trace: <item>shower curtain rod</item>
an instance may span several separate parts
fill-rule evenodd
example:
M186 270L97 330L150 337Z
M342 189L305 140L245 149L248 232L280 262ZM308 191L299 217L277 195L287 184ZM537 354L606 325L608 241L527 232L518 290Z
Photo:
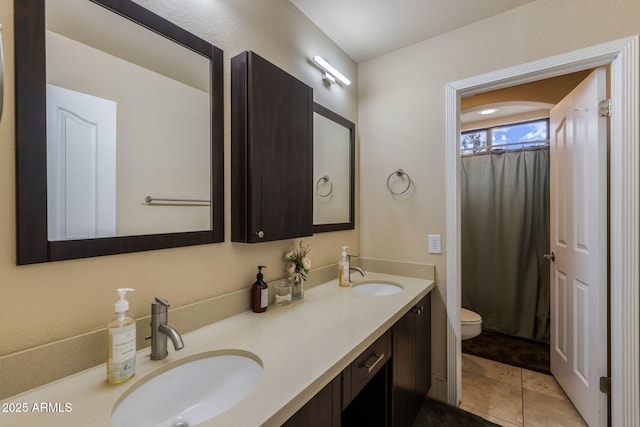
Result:
M470 156L486 154L494 152L500 153L504 152L506 148L517 146L521 146L520 150L532 150L548 148L550 143L550 139L542 140L510 143L497 145L492 145L470 148L461 148L461 156ZM526 143L529 146L525 146ZM529 145L534 144L536 145Z

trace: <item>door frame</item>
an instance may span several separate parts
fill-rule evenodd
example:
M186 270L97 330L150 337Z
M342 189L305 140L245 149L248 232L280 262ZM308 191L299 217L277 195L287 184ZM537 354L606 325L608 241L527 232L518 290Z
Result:
M639 50L639 36L633 36L450 83L446 87L446 233L447 237L446 262L447 364L447 402L457 406L461 395L461 344L460 335L461 275L460 153L459 148L460 120L460 101L462 97L607 65L611 65L611 85L612 115L610 121L610 205L609 209L610 219L608 232L610 237L610 310L611 421L612 425L640 425L640 408L633 403L640 401L640 363L638 359L640 335L640 292L638 288L640 267L637 262L640 257L639 202L640 184L638 109Z

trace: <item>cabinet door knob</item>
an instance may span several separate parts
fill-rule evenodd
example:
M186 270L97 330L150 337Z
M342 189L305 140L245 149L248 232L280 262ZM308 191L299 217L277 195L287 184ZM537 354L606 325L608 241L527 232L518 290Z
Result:
M261 230L257 232L256 235L258 238L262 239L264 236L264 231Z

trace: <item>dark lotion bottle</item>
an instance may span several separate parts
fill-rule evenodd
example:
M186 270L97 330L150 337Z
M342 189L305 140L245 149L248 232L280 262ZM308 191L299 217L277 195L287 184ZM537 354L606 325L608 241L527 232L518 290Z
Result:
M253 311L257 313L261 313L266 311L268 307L268 287L267 283L263 281L263 275L261 270L267 266L258 266L259 271L256 277L257 278L256 282L252 285L251 290L251 306Z

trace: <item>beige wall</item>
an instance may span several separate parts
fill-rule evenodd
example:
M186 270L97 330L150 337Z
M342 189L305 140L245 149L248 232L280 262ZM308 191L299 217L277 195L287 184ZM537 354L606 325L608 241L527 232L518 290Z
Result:
M640 2L633 0L615 0L604 2L600 0L538 0L503 14L363 63L359 64L359 122L361 154L361 252L369 257L422 263L435 264L438 287L433 304L433 374L446 378L446 331L445 296L447 285L444 255L427 254L427 234L443 234L443 250L447 244L445 233L445 89L446 83L640 33ZM414 179L416 189L410 198L392 199L384 184L388 174L401 167Z
M313 87L316 101L353 121L357 119L357 66L287 0L228 0L181 2L169 0L148 0L139 2L224 50L225 136L225 243L16 267L15 168L13 10L13 0L0 0L0 22L3 26L6 77L4 111L0 124L0 314L1 324L0 357L52 342L103 328L110 319L117 296L115 287L132 286L137 290L129 296L132 316L141 317L148 314L152 298L156 295L165 297L176 307L249 287L255 280L256 265L261 264L269 266L264 275L267 281L285 276L282 254L290 248L291 240L251 245L230 242L230 58L244 50L252 49ZM320 234L304 240L312 245L310 255L315 267L337 263L342 245L349 245L355 253L359 252L358 230ZM335 86L328 88L323 85L320 72L307 61L314 54L321 54L352 79L353 84L346 88Z

